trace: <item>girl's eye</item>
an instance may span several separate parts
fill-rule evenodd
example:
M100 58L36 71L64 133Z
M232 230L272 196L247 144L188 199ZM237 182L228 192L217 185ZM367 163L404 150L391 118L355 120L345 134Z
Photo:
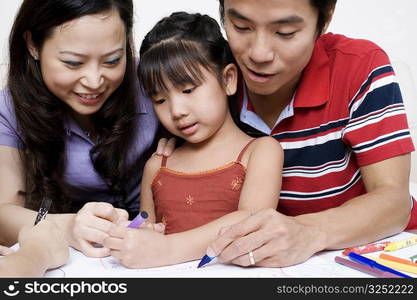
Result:
M183 93L186 94L191 94L195 89L195 87L191 87L193 88L190 88L183 90Z
M110 65L116 65L120 62L121 58L120 57L109 61L106 61L105 64Z
M77 67L83 64L81 62L73 61L62 61L63 63L71 67Z
M158 99L153 101L155 102L153 103L157 104L161 104L165 102L165 99Z

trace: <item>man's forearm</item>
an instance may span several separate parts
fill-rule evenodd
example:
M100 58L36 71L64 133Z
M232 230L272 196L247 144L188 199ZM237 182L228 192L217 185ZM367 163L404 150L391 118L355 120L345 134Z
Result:
M315 213L297 216L295 219L308 227L313 228L314 232L319 235L316 240L318 249L339 249L371 242L393 235L401 231L406 227L410 214L410 210L409 195L402 190L390 188L381 188L370 193L365 194L350 200L338 207Z

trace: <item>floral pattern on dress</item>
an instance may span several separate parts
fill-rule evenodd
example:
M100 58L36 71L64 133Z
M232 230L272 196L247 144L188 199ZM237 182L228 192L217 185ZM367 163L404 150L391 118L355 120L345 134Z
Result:
M242 187L243 179L240 177L238 176L234 179L233 179L230 185L231 185L232 190L236 191L240 191Z
M194 197L190 195L188 195L185 200L185 203L190 206L194 204Z

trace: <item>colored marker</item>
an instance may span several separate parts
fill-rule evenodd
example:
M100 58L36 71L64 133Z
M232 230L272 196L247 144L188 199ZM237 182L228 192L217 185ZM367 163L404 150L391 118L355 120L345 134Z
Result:
M35 220L34 225L36 225L41 221L45 219L48 212L52 203L52 200L48 198L44 198L42 201L42 202Z
M412 277L406 274L400 272L389 267L383 265L371 259L361 255L354 252L350 252L348 255L352 260L380 270L383 271L392 273L405 278L412 278Z
M381 242L373 243L361 246L354 247L345 249L342 253L342 254L346 256L350 253L348 252L354 252L358 254L364 254L378 251L382 251L387 245L391 243L390 241L384 241L386 242Z
M410 257L410 259L412 262L417 263L417 255L414 255Z
M198 268L199 268L206 264L210 262L217 257L215 256L208 256L206 253L206 256L205 254L199 263L197 267Z
M145 211L141 211L131 222L128 226L128 228L138 228L148 217L148 213Z
M417 267L417 263L411 261L403 258L401 258L387 254L383 253L381 253L379 257L381 259L388 260L399 263L405 264L410 266Z
M384 249L384 251L393 251L397 250L417 244L417 235L414 236L403 240L402 240L390 243Z
M398 270L412 273L417 274L417 266L414 266L403 263L396 261L385 259L373 257L369 257L369 258L382 265Z
M335 261L340 264L344 265L351 268L368 274L379 278L401 278L401 276L388 272L377 269L348 259L339 256L335 256Z

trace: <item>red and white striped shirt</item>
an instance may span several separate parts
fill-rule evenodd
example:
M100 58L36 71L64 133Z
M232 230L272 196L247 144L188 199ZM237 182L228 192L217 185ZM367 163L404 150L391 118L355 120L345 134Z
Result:
M285 153L282 187L278 211L291 216L321 211L337 206L366 192L360 171L360 167L414 151L400 89L388 57L382 49L370 41L354 39L328 33L318 39L309 64L305 68L297 89L292 100L283 111L272 129L256 114L244 88L241 84L238 95L240 100L240 124L242 129L253 136L270 135L280 141ZM415 203L409 227L417 228L417 207ZM410 197L412 208L414 200Z

